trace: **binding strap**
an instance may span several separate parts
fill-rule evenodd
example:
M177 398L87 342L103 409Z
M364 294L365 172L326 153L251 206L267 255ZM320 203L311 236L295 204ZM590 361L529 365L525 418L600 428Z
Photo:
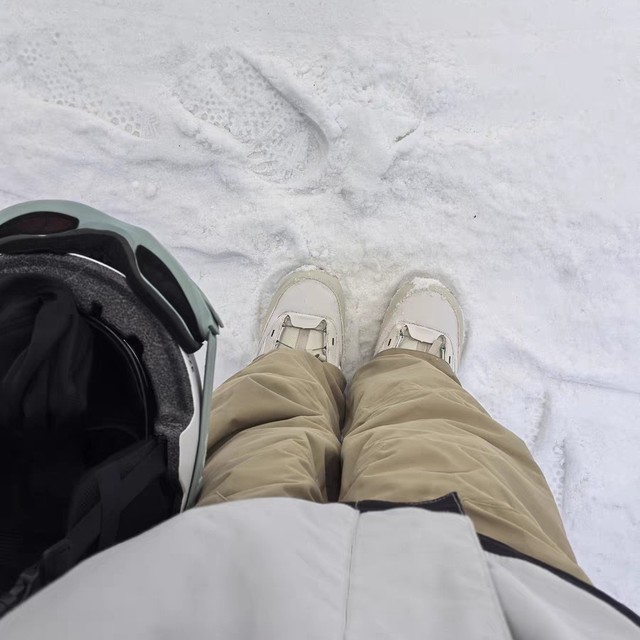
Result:
M39 562L22 572L13 588L9 592L0 595L0 617L40 589L63 575L88 555L105 549L118 542L117 535L122 511L151 484L166 472L165 444L156 438L138 443L104 462L87 473L75 490L71 506L66 537L47 549Z

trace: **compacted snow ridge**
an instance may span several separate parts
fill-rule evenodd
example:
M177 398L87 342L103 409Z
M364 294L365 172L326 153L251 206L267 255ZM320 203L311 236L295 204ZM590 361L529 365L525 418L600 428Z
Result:
M215 0L94 0L5 0L0 9L0 207L30 199L57 198L81 201L150 230L177 256L211 299L223 319L216 385L252 360L256 350L261 316L280 277L300 266L317 265L341 277L347 298L346 375L369 359L386 305L399 284L409 277L433 277L450 286L461 302L469 331L459 378L492 414L526 441L546 474L580 563L598 586L634 609L640 609L640 346L639 335L640 299L640 110L640 4L632 0L474 1L315 2L303 0L232 3Z

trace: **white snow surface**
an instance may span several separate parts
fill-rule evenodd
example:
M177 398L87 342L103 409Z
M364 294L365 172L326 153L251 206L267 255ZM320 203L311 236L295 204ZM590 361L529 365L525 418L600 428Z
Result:
M305 263L321 266L341 277L348 303L345 374L350 375L369 358L388 300L402 280L415 275L437 277L456 291L469 328L460 379L488 410L527 442L549 480L580 563L597 586L636 610L640 609L640 281L640 4L635 0L449 0L442 2L415 0L280 0L236 3L218 0L4 0L0 7L0 207L40 197L78 200L150 230L173 252L208 295L227 325L220 338L216 385L251 361L258 347L258 326L279 278Z

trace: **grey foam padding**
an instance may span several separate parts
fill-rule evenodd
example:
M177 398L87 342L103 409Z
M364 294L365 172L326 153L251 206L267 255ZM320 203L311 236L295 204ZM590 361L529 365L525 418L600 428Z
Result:
M188 374L180 348L152 313L128 287L124 277L105 266L89 260L69 254L61 255L49 253L18 255L0 254L0 273L31 274L36 273L60 279L72 289L77 304L82 311L88 312L95 301L102 306L104 320L125 336L134 334L144 344L143 362L149 375L156 398L158 410L155 432L167 439L169 470L172 477L177 479L179 458L179 436L190 423L194 409Z

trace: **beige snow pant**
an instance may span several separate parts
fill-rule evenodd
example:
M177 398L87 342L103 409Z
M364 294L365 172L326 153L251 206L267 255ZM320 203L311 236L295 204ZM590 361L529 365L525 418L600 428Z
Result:
M340 370L299 350L280 350L263 355L216 390L211 414L208 453L199 505L257 497L286 496L318 502L354 502L369 499L397 502L422 502L456 491L477 531L588 582L588 578L576 562L553 497L543 475L522 440L493 420L475 399L463 389L447 364L432 355L394 348L381 353L356 374L345 400L345 380Z

